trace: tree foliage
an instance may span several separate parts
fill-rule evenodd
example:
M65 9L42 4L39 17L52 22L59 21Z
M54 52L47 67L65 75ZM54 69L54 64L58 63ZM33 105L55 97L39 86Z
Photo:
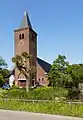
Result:
M66 57L62 55L59 55L53 63L53 64L50 71L48 75L48 79L49 79L51 84L53 87L59 85L57 86L61 86L63 78L63 77L68 77L64 74L66 73L67 66L68 68L69 63L66 59ZM66 78L66 79L67 79L68 78Z
M6 69L0 69L0 73L3 77L3 79L7 78L8 74L9 76L10 71L9 70L5 68Z
M83 83L83 64L74 64L70 65L69 62L66 61L66 57L64 56L59 55L57 59L54 61L50 71L48 75L48 79L50 80L51 86L55 87L58 86L64 87L68 89L69 91L68 95L69 95L70 98L78 98L79 92L79 83Z
M0 58L0 68L7 67L7 63L5 61L1 56Z
M54 62L53 61L52 69L54 69L64 73L66 68L68 67L69 63L66 59L66 56L62 55L58 55L58 56Z
M0 86L1 88L4 83L4 80L2 75L0 73Z
M5 81L6 76L9 74L9 70L6 69L7 65L7 64L3 58L1 56L0 58L0 88L2 86Z

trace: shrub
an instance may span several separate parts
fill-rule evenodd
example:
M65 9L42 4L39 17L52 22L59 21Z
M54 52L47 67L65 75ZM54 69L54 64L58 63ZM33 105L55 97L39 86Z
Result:
M68 93L67 98L69 99L76 100L74 99L79 99L79 96L80 92L78 88L74 87L68 89Z
M4 84L4 80L2 75L0 75L0 87Z
M43 88L38 88L33 90L33 91L26 92L26 89L22 89L16 88L18 89L12 89L8 91L3 94L3 97L12 98L27 99L31 99L46 100L55 100L55 97L60 97L58 98L62 97L66 97L68 92L66 89L62 88L58 88L46 87L41 87Z

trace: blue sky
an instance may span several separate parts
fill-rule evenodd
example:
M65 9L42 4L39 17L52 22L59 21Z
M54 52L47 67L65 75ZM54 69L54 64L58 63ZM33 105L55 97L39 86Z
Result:
M14 57L14 37L13 30L19 27L23 18L24 11L27 10L30 17L31 22L34 29L38 34L38 56L43 59L51 63L55 60L58 55L59 54L66 55L67 59L71 63L83 63L83 57L82 53L83 49L83 0L1 0L0 3L0 56L1 56L5 59L8 64L8 67L11 68L13 64L12 65L11 59L13 55Z

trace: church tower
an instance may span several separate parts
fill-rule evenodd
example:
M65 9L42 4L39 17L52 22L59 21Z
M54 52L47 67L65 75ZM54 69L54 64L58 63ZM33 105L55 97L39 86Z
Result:
M15 30L14 31L14 35L15 49L15 56L18 55L19 55L23 52L27 52L27 53L32 55L32 60L33 58L32 63L29 59L28 64L29 66L33 66L36 67L37 53L37 33L33 30L29 17L27 12L25 12L24 15L24 17L22 22L20 28L19 28ZM26 78L21 74L19 72L16 67L15 72L15 84L16 86L20 86L22 87L26 85ZM35 74L35 78L36 79L36 76ZM37 81L35 80L35 82Z

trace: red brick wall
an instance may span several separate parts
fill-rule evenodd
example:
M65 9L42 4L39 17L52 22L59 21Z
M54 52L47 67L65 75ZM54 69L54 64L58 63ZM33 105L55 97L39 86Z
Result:
M49 82L47 81L46 77L45 72L41 66L37 63L37 81L38 81L40 85L47 86Z
M15 56L18 55L19 55L23 52L26 52L32 55L32 59L34 59L30 61L30 59L27 63L27 65L30 66L34 66L36 69L36 65L37 53L37 34L31 29L27 27L25 28L14 30L14 34L15 46ZM18 79L19 72L16 68L15 71L15 85L19 86L17 85L19 85L18 82L19 77ZM24 34L24 39L19 39L20 33L21 35ZM21 75L22 79L23 78L25 77ZM35 81L36 79L36 74L35 76Z

